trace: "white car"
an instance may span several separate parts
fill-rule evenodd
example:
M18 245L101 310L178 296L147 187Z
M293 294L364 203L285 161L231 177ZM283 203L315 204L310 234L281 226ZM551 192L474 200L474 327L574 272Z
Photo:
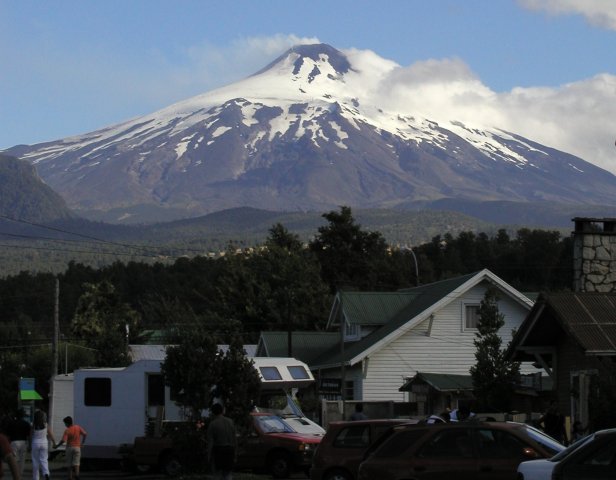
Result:
M550 480L554 478L573 479L582 479L591 478L599 480L605 478L616 478L616 429L600 431L585 437L548 459L531 460L520 463L517 470L518 474L518 480ZM601 458L594 458L595 451ZM608 477L603 476L605 472L601 470L606 470ZM580 477L579 472L587 472ZM597 471L590 474L591 468Z

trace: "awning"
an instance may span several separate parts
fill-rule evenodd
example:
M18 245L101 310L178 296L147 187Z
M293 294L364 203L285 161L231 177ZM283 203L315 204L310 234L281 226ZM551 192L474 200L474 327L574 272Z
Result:
M472 376L468 375L442 374L432 373L417 373L414 377L406 381L404 385L398 389L401 391L411 391L414 384L426 384L435 389L442 392L471 391L473 390Z
M29 400L42 400L42 397L34 390L21 390L20 393L20 398L22 401Z

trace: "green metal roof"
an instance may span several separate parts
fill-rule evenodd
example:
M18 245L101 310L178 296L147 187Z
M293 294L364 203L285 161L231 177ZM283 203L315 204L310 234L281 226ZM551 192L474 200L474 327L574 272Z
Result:
M417 373L414 377L406 382L403 386L399 388L399 391L411 391L413 384L420 383L424 383L429 385L435 389L442 392L453 391L473 391L473 386L472 377L468 375L442 374L436 373Z
M429 284L404 290L402 292L413 294L414 300L410 302L381 327L357 342L346 342L344 353L337 350L330 350L331 354L324 353L316 363L308 362L311 367L324 368L348 362L365 351L370 347L400 328L405 324L454 291L479 273L474 273Z
M414 292L370 292L342 291L337 294L337 299L340 303L341 309L349 323L359 325L384 325L399 312L408 306L418 295ZM339 325L339 314L333 321L330 325Z
M340 332L335 332L297 331L292 333L292 356L310 365L326 352L340 347ZM288 332L284 331L267 331L262 333L257 348L256 356L284 357L288 356Z

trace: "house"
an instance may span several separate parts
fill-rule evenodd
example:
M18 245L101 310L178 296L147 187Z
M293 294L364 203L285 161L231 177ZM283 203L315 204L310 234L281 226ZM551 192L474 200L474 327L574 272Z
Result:
M616 370L616 292L608 293L590 292L541 294L511 344L507 355L514 360L535 363L543 368L553 381L554 397L557 401L560 411L565 415L581 421L583 425L588 425L593 412L589 411L590 384L593 377L597 376L601 377Z
M513 330L519 328L532 306L532 301L487 269L475 273L396 292L360 292L340 291L335 297L328 322L326 332L293 332L293 355L306 362L314 373L323 394L343 396L344 400L417 402L412 393L400 391L400 387L419 372L455 375L468 375L470 367L475 364L475 340L478 308L488 288L493 286L500 292L499 309L506 319L501 332L504 347L511 339ZM263 332L257 346L257 355L287 355L287 332Z
M553 383L552 398L557 401L560 410L563 414L588 425L597 412L592 412L592 400L591 383L598 378L608 378L616 382L616 377L613 373L616 366L616 218L596 218L574 217L573 248L574 292L545 293L541 294L514 339L507 353L511 359L535 363L545 371Z

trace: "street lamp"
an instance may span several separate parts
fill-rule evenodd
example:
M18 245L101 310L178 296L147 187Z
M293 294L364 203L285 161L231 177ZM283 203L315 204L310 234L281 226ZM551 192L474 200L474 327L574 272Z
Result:
M413 258L414 262L416 281L416 286L419 286L420 282L419 283L418 263L417 258L412 248L408 246L404 246L402 250L408 251L410 252Z

